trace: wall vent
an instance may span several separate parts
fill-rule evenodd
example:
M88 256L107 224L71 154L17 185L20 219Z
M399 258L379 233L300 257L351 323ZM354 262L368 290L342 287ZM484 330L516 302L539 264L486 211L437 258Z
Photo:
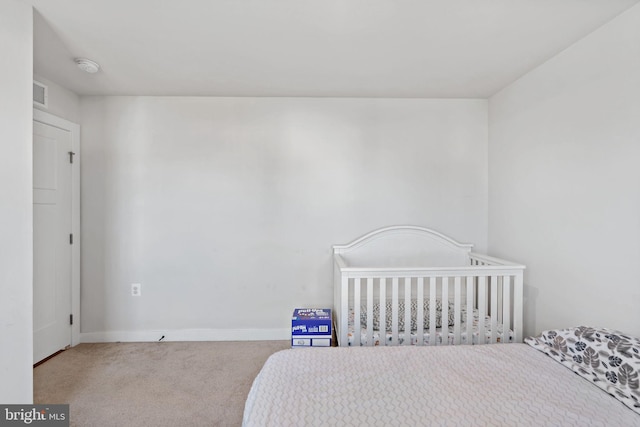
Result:
M43 107L48 109L48 87L41 83L34 80L33 83L33 101L34 105Z

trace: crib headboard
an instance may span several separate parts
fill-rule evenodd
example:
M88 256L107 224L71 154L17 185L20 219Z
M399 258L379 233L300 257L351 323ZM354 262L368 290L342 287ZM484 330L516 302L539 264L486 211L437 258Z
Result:
M349 267L383 267L387 268L402 267L436 267L463 266L469 264L469 256L473 245L460 243L438 232L424 227L405 225L387 227L376 230L361 237L348 244L333 246L334 254L339 254Z

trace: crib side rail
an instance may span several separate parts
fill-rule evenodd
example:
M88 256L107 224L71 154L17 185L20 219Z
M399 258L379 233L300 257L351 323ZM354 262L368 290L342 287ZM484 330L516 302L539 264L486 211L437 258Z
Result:
M514 342L522 342L523 338L523 305L524 301L523 290L523 278L525 266L502 259L484 254L473 252L469 252L470 265L479 266L510 266L517 269L517 274L513 275L514 284L513 289L514 293L512 314L513 318Z
M471 265L479 265L502 266L513 266L524 269L525 267L522 265L515 263L502 259L484 254L474 252L470 252L469 255Z
M524 266L509 263L494 265L482 264L459 267L437 268L376 268L372 269L348 267L340 255L335 255L334 270L334 304L336 330L339 345L348 345L349 308L354 310L354 345L373 345L372 334L373 303L377 302L380 308L379 325L386 325L387 318L391 316L392 345L397 344L399 335L405 332L399 327L400 321L397 309L386 314L386 300L391 301L392 307L398 307L398 301L405 301L404 324L406 329L415 318L417 344L423 344L425 304L429 307L429 344L435 344L436 335L436 300L453 301L454 320L452 344L460 344L464 335L468 344L472 342L473 326L473 310L468 307L477 308L480 319L491 315L491 333L490 342L497 342L499 338L496 326L498 321L514 331L513 342L522 342L522 282ZM442 319L448 319L449 304L442 303ZM366 325L360 325L361 309L367 313ZM484 322L478 324L480 338L485 336ZM464 331L462 323L462 307L467 307ZM417 300L415 313L410 312L411 300ZM366 342L360 338L361 327L366 329ZM496 262L486 257L478 262ZM409 339L402 344L410 344ZM503 338L500 342L509 341Z

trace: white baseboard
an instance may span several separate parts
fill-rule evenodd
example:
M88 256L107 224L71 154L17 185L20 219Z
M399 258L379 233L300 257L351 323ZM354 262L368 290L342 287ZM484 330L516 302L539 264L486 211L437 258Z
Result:
M162 337L162 341L248 341L271 340L290 340L291 336L291 332L289 328L281 329L198 329L164 330L124 331L115 331L93 332L80 333L80 343L123 342L158 342Z

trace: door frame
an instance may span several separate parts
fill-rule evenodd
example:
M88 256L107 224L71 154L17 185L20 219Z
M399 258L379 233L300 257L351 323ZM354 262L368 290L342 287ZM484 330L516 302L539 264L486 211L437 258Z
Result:
M80 126L77 124L40 110L33 109L33 120L40 123L58 128L70 132L72 150L75 154L73 157L73 162L71 184L71 196L72 200L71 215L71 233L73 233L73 244L71 250L71 313L73 316L73 323L71 326L71 338L70 336L71 347L80 343L80 260L81 262L80 249L81 238L80 230Z

